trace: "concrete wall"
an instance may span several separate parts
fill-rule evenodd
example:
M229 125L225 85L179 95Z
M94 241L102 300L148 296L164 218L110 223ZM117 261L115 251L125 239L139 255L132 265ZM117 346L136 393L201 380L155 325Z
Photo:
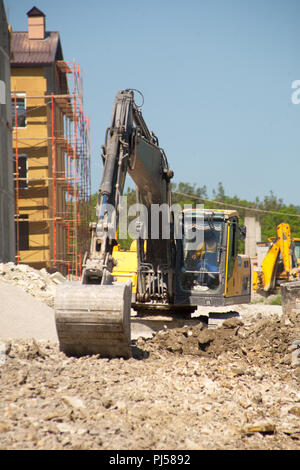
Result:
M7 22L3 2L3 0L0 0L0 262L15 261L15 231L14 220L15 204L13 182L13 167L12 144L11 121L10 65L9 48L9 36Z
M257 217L250 212L245 212L244 224L246 227L245 251L244 253L251 257L255 257L257 254L257 242L261 242L261 226L260 222Z

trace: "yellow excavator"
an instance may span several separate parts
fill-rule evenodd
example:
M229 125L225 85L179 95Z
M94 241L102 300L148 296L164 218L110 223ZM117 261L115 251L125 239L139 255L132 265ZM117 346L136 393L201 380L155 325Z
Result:
M238 254L238 240L245 238L245 228L240 226L238 212L215 209L189 208L183 209L171 203L170 179L174 176L169 167L166 155L154 133L149 131L139 107L135 103L133 90L118 91L114 102L111 123L106 132L102 155L104 166L96 210L97 222L90 223L91 233L90 247L84 259L81 280L62 284L57 290L55 302L55 317L60 349L69 355L99 354L106 357L131 357L131 312L135 314L135 319L156 318L162 315L175 319L182 318L188 320L198 306L223 306L250 302L251 279L250 260L248 256ZM136 184L137 202L127 210L123 190L127 173ZM119 249L119 240L128 233L130 228L135 240L130 250L125 252ZM127 214L137 216L127 228Z
M299 279L299 275L300 271L299 266L300 257L298 252L300 247L299 240L291 237L291 232L289 224L285 223L280 223L276 229L276 237L270 237L268 240L268 249L260 267L256 264L254 265L253 278L253 289L257 292L266 295L276 292L280 287L281 283Z

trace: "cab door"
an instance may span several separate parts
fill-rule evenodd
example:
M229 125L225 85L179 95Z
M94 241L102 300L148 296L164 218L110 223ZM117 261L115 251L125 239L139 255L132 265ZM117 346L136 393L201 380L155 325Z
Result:
M226 266L226 274L225 297L250 296L251 268L249 256L238 254L239 227L237 218L231 218L228 225Z

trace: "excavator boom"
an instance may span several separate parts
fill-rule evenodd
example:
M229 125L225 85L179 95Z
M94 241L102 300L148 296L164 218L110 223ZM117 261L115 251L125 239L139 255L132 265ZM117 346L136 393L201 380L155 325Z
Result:
M140 199L148 209L152 204L170 203L169 183L172 173L169 169L164 152L159 146L157 137L149 131L139 109L134 102L134 93L130 90L124 90L117 94L114 102L111 123L107 130L103 154L104 169L98 197L97 210L98 221L91 224L91 238L90 249L84 260L81 281L62 286L57 292L55 305L56 325L61 350L68 354L80 355L89 354L99 354L110 357L130 357L130 334L131 282L114 283L112 273L116 263L112 252L117 243L117 230L121 208L121 199L127 172L129 172L137 187ZM154 244L149 243L149 250L152 250L152 257L156 263L170 263L169 257L168 240L160 245L156 240Z

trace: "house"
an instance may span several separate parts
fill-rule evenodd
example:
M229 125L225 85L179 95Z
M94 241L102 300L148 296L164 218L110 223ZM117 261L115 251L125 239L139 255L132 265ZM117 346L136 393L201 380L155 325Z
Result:
M83 109L78 66L64 61L59 32L46 30L46 15L35 6L27 12L28 30L24 32L13 31L11 38L11 98L15 171L16 215L16 242L17 262L28 264L38 269L45 268L49 271L59 270L64 274L74 274L78 277L88 234L87 206L89 199L89 176L88 122ZM82 133L78 134L79 126Z

